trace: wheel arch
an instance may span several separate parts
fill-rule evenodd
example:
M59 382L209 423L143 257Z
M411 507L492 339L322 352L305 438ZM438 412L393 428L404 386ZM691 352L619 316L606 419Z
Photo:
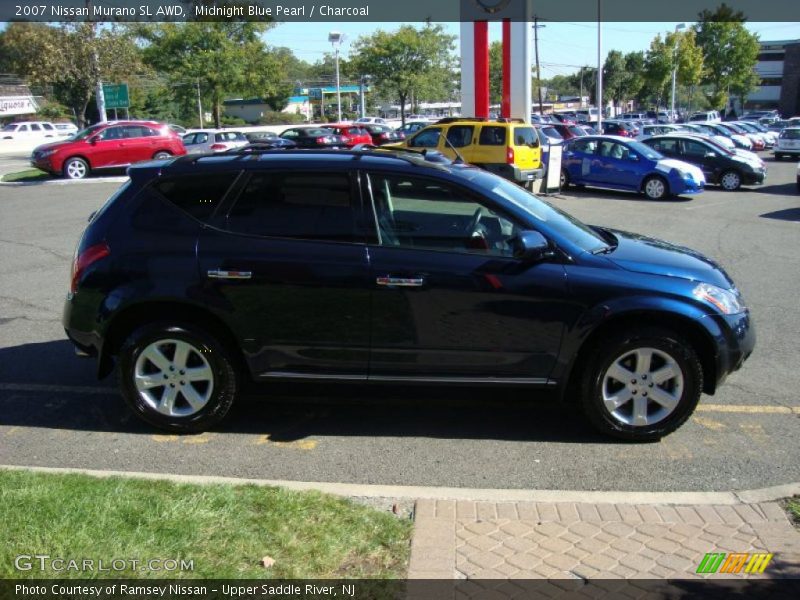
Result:
M149 323L173 321L178 324L192 325L204 330L214 337L230 351L236 363L236 367L242 374L247 373L247 364L239 343L228 325L218 316L207 309L185 302L166 300L139 302L125 308L115 315L106 328L98 369L100 378L106 376L113 370L115 357L128 337L138 328Z
M630 311L614 315L597 324L583 339L565 379L564 391L574 391L580 382L580 376L588 365L592 356L591 350L602 340L610 334L629 329L648 327L658 327L668 329L685 338L691 345L701 363L703 375L703 393L712 394L716 391L717 382L716 353L714 341L709 331L695 319L677 313L648 309Z

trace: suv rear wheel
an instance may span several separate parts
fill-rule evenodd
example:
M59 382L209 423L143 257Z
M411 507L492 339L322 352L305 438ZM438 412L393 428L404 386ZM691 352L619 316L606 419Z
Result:
M234 401L239 385L238 378L233 359L225 346L208 334L190 325L155 323L138 328L125 342L120 352L119 377L122 394L127 404L136 415L158 428L170 431L186 433L204 431L219 422L226 414Z
M601 342L587 352L594 357L584 375L582 385L582 399L584 412L595 427L603 433L631 441L656 441L676 429L688 419L698 403L703 383L702 369L697 354L686 340L669 330L657 328L648 328L637 331L632 330Z

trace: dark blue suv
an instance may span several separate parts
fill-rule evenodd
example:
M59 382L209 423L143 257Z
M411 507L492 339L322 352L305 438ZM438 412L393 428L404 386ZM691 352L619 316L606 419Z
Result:
M421 153L370 149L349 151L297 150L181 158L134 165L128 182L93 216L78 245L64 315L65 330L80 354L97 356L102 377L118 366L122 395L136 415L160 428L181 432L204 431L224 418L245 379L521 386L551 390L566 402L580 403L591 422L603 432L629 440L654 440L674 430L690 416L702 391L710 393L749 356L755 344L751 318L734 283L718 265L692 250L629 233L585 225L508 181L469 165L443 163Z

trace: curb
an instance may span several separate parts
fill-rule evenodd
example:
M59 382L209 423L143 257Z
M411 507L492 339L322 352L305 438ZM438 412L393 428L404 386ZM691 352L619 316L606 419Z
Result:
M69 473L100 477L125 477L150 480L164 480L178 483L205 484L252 485L278 487L296 491L317 491L338 496L351 497L464 500L493 502L565 502L588 503L683 505L731 505L767 502L795 495L800 495L800 482L751 490L720 492L652 492L488 489L381 485L253 479L217 476L188 475L124 471L6 465L0 465L0 469L7 470L65 474Z

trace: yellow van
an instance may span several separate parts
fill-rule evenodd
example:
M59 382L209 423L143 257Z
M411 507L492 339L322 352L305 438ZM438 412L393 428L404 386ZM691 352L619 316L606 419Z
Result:
M534 181L543 177L544 170L541 159L541 149L537 133L532 126L519 119L455 118L442 119L422 129L401 143L384 146L398 148L429 149L438 151L452 159L456 159L456 151L460 154L464 161L482 168L522 185L529 185Z

